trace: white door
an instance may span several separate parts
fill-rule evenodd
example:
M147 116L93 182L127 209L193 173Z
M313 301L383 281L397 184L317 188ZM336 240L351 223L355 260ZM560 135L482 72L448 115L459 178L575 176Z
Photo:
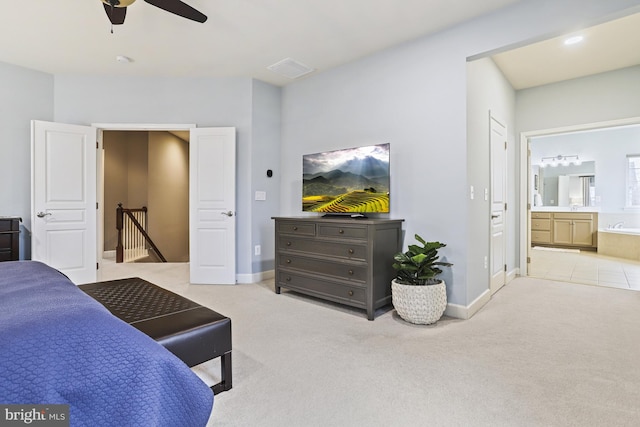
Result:
M236 143L235 128L230 127L222 128L195 128L190 130L189 167L190 182L189 186L190 214L190 282L197 284L236 284L236 242L235 181Z
M76 284L95 282L97 265L96 224L96 128L83 126L37 121L32 121L32 259L43 262L63 272Z
M505 126L491 116L490 123L491 179L491 210L490 239L490 290L492 294L499 290L505 283L506 279L506 249L505 226L506 194L506 150L507 138Z

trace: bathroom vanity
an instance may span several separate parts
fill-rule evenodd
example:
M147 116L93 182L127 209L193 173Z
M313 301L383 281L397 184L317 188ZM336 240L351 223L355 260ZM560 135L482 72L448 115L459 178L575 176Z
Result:
M549 208L545 209L538 209L531 212L531 246L570 247L589 249L593 250L597 248L598 213L583 210L573 211L566 208Z

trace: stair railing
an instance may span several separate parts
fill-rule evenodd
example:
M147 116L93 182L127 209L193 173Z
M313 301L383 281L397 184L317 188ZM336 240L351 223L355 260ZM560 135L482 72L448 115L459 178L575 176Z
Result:
M149 236L147 232L147 207L137 208L123 208L120 202L116 211L116 228L118 231L116 251L116 263L131 262L149 255L151 249L162 262L168 262Z

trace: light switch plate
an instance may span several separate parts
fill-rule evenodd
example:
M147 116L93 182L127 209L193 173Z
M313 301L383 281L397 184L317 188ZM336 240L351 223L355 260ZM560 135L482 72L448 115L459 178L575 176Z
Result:
M256 191L255 194L255 200L258 201L265 201L266 199L266 192L264 191Z

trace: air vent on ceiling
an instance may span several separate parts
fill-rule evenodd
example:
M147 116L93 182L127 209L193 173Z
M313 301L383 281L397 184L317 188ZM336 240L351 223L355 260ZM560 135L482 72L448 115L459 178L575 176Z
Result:
M286 58L274 64L267 67L270 70L291 79L295 79L312 72L315 70L291 58Z

